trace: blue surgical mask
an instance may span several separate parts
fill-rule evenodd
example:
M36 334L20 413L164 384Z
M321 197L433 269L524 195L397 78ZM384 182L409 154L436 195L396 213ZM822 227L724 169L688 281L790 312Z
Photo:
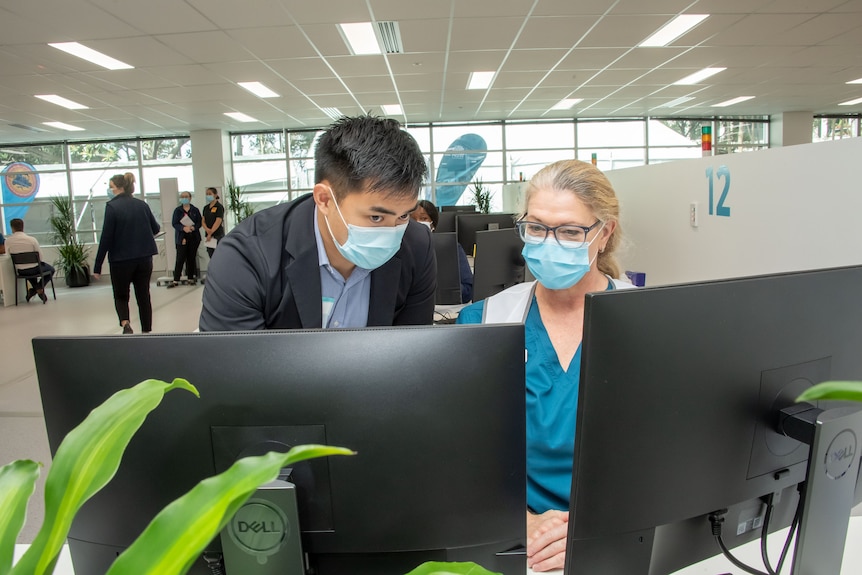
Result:
M577 248L564 248L552 237L548 237L543 243L524 243L522 254L531 273L544 287L553 290L567 289L578 283L588 272L595 258L590 261L589 252L589 247L598 235L598 232L593 240Z
M185 205L186 205L190 204L190 198L180 198L180 204Z
M342 246L336 241L326 216L325 221L336 247L343 257L358 267L369 270L373 270L381 266L390 260L400 248L402 239L408 224L398 225L391 227L368 227L349 224L345 221L333 194L330 194L341 218L348 230L348 236L346 241Z
M113 191L110 187L108 187L107 192L107 194L109 198L113 198L115 195Z
M210 195L207 195L205 196L207 204L208 203L210 203L214 200L214 196Z

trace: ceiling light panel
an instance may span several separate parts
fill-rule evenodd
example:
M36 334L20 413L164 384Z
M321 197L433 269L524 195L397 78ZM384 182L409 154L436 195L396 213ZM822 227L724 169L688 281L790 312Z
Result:
M342 113L336 108L332 107L325 107L320 109L329 117L333 120L337 120L342 117Z
M846 84L862 84L862 78L860 78L858 79L846 82Z
M684 96L675 99L657 107L660 108L670 108L678 106L682 104L690 101L694 99L694 97L688 96Z
M705 68L681 79L673 83L676 85L692 85L697 84L703 80L721 72L727 69L723 67L711 67L709 68Z
M228 116L239 122L247 123L254 122L258 122L259 120L243 113L237 112L228 112L223 115Z
M238 82L238 85L261 98L276 98L281 96L260 82L253 81L251 82Z
M862 98L858 98L853 100L852 100L841 103L838 105L845 106L851 106L859 104L862 104Z
M755 96L742 96L738 97L716 104L712 105L712 107L725 107L753 99Z
M553 110L568 110L584 100L581 98L568 98L561 100L550 109Z
M487 89L491 84L494 78L495 72L493 71L475 71L470 74L467 86L468 91L469 90Z
M668 45L692 29L710 16L707 14L683 14L677 16L656 32L639 44L640 47L660 47Z
M403 115L402 106L395 104L393 105L382 105L381 108L386 115L390 116L399 115Z
M110 70L127 69L132 69L132 66L102 53L87 47L77 42L64 42L62 43L49 43L50 46L98 65Z
M382 50L378 41L374 27L371 22L363 22L359 23L343 23L336 25L352 55L357 55L382 54Z
M83 131L86 129L61 122L43 122L43 124L51 127L68 131Z
M88 107L79 103L54 94L48 95L35 95L35 97L43 100L72 110L83 109L88 109Z

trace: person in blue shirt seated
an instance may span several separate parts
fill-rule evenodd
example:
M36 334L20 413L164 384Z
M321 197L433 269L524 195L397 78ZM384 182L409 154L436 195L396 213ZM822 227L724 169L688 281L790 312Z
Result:
M527 427L527 547L528 565L534 572L563 568L565 558L569 501L573 469L575 419L577 410L583 316L586 292L635 287L619 279L620 269L613 255L620 243L619 205L615 192L605 175L591 164L574 160L564 160L546 166L532 178L525 193L523 210L517 220L518 231L524 241L523 256L536 281L519 284L461 310L456 323L496 323L525 322Z
M472 299L474 278L472 270L470 266L463 248L458 242L457 244L459 265L461 292L461 303L469 303ZM420 223L429 227L433 232L437 227L439 220L439 212L436 206L431 202L427 200L419 200L416 210L411 214L412 218Z

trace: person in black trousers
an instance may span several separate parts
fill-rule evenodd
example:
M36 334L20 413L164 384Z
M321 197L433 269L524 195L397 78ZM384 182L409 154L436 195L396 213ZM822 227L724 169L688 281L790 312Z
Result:
M168 288L176 287L180 281L182 270L185 264L187 275L187 282L190 286L197 282L197 253L201 240L200 230L202 225L202 216L198 208L191 204L191 194L183 191L180 195L180 204L174 211L172 218L172 225L175 230L176 260L173 277L173 281L168 284Z
M129 316L130 284L134 286L142 330L145 334L152 330L152 306L150 296L150 281L153 267L152 256L158 253L154 235L159 232L160 226L146 203L133 197L135 180L134 173L116 174L109 181L110 190L115 196L107 202L102 232L94 266L94 279L99 280L103 263L107 254L110 265L110 273L116 311L124 334L133 334Z
M205 240L208 242L213 240L220 241L225 235L224 223L225 208L219 201L219 195L215 188L211 187L206 190L206 204L203 210L203 226L206 236ZM211 259L216 248L207 246L206 250Z

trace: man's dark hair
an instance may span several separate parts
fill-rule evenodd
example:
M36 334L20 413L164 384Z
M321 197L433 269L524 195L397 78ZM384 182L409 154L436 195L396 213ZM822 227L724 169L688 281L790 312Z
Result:
M356 117L343 117L331 125L320 138L315 148L315 183L326 179L332 184L335 197L340 199L349 193L365 189L397 196L416 196L427 173L427 167L420 148L412 136L402 129L396 120L365 115Z
M10 226L13 232L19 232L24 230L24 223L22 219L18 218L13 218L10 222Z

